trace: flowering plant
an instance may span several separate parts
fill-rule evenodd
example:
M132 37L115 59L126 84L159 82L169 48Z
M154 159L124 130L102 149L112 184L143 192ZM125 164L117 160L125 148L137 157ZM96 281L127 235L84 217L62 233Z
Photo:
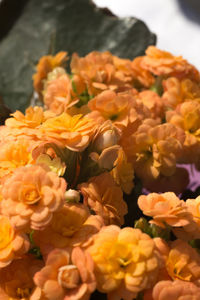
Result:
M190 180L187 165L199 170L200 140L200 74L197 69L181 57L176 57L151 45L146 51L146 55L137 58L132 61L114 56L109 52L91 52L83 58L73 53L70 64L70 73L65 69L68 59L67 52L60 52L54 56L49 55L41 58L37 66L33 79L36 98L35 105L28 108L24 114L19 111L12 113L0 130L0 299L59 300L85 300L95 298L96 293L107 294L107 300L123 300L142 299L146 300L189 299L200 300L200 196L189 199L185 192Z

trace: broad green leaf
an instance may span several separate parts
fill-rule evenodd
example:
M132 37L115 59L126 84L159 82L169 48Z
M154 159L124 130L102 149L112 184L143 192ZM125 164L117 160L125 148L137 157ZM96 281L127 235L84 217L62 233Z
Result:
M5 104L13 110L23 110L29 105L32 94L32 76L36 64L40 57L49 53L49 50L53 54L61 50L69 52L69 55L76 51L80 55L84 55L93 50L103 51L108 50L121 57L129 58L133 58L139 55L143 55L146 48L151 44L155 44L155 35L151 33L145 24L141 21L134 18L130 18L120 19L97 8L91 1L87 0L28 0L20 16L5 37L0 43L0 94L3 98ZM3 0L6 2L10 3L12 0ZM5 15L5 23L7 19Z

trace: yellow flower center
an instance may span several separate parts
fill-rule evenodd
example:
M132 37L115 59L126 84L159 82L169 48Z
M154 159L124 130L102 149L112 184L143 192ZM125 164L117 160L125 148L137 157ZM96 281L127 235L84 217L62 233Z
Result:
M18 287L16 291L16 294L17 298L22 299L29 299L29 297L31 293L32 289L28 288L20 288Z
M152 158L152 150L150 146L149 149L140 153L136 153L136 161L139 162L147 161Z
M111 115L109 119L112 121L114 121L118 118L118 114L114 114L112 115Z
M127 267L132 261L132 253L129 248L128 245L120 244L122 243L118 243L113 246L113 247L108 258L110 263L114 266L114 265L118 268L123 269Z
M35 185L31 184L28 185L24 186L23 186L21 191L20 194L20 200L25 203L29 205L32 205L37 203L41 198L40 194Z
M123 258L118 258L117 261L118 261L121 268L125 268L127 266L131 263L131 259Z
M191 281L193 277L189 267L188 266L188 259L183 255L184 256L180 256L180 254L175 252L175 250L171 250L168 259L166 263L166 267L168 272L171 277L175 279L179 279L185 281Z
M74 265L66 265L68 266L64 266L60 268L59 267L58 277L58 281L60 285L64 288L70 289L74 289L74 288L78 287L78 286L80 282L80 277L79 272L76 266Z

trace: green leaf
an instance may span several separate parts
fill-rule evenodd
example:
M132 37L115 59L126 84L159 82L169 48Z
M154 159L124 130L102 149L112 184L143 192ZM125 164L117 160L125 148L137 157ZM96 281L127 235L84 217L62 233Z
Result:
M40 248L38 247L34 247L30 249L29 252L29 253L34 255L37 259L42 259L42 255L40 251Z
M157 77L155 82L154 85L151 86L150 90L154 91L155 92L160 96L162 96L163 92L163 90L162 81L165 79L161 76L158 76L160 77Z
M141 293L138 293L136 300L143 300L143 292L139 292Z
M166 228L162 229L164 228L158 227L158 226L154 224L151 224L143 217L138 220L135 221L134 227L139 229L143 232L147 234L151 237L154 238L159 237L167 241L171 240L170 239L171 228L166 223Z
M140 219L135 221L134 226L134 228L140 229L143 232L151 236L150 224L148 222L145 218L140 218Z
M29 249L28 253L32 254L38 259L42 259L42 255L39 247L36 245L34 241L34 237L33 236L35 231L33 230L32 230L29 235L28 238L29 236L29 240L31 244L31 248Z
M87 0L28 0L21 14L9 32L0 43L0 64L1 68L0 75L0 92L6 104L13 110L24 110L30 103L33 91L31 78L34 72L34 67L41 56L48 54L50 49L56 52L62 50L70 53L77 52L81 55L85 55L89 52L94 50L103 51L108 50L118 56L132 59L137 56L143 55L146 48L150 45L155 43L155 35L151 33L145 24L140 20L133 18L128 18L120 19L100 9L97 9L91 1ZM3 0L7 3L11 3L11 0ZM7 19L5 15L5 23L6 25Z
M200 253L200 239L193 239L195 240L191 240L188 242L191 247L195 249L196 249L197 252Z
M31 244L34 245L35 245L35 243L33 237L35 231L33 230L32 230L29 235L29 239Z

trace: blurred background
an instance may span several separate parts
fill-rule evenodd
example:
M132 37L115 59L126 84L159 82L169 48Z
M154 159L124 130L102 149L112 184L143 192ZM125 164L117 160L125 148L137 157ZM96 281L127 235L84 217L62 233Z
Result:
M154 32L157 36L157 45L160 49L172 52L175 55L181 55L200 70L200 0L92 0L100 7L108 7L115 15L122 17L134 16L144 21L152 32Z

